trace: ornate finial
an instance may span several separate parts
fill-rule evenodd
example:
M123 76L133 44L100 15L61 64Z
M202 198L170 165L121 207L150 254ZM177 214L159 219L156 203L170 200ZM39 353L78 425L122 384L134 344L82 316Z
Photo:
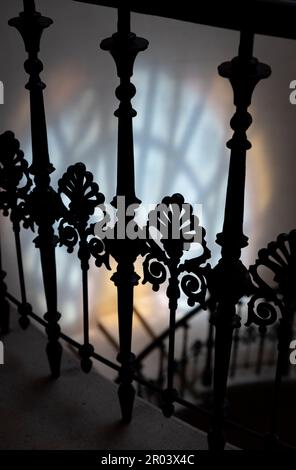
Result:
M147 49L149 42L145 39L138 37L130 31L130 10L127 3L118 7L118 28L116 33L101 42L101 48L106 51L110 52L116 64L117 69L117 73L120 79L120 84L116 90L116 96L120 102L119 107L114 115L118 118L118 158L117 181L117 188L116 195L112 203L117 208L117 196L124 196L126 205L136 204L140 202L135 193L134 157L133 134L132 118L136 116L136 112L133 108L131 102L136 93L136 89L130 80L133 74L134 63L138 53Z

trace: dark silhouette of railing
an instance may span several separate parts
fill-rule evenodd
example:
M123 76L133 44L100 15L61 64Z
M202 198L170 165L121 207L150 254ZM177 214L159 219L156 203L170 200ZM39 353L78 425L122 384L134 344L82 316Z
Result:
M213 372L213 361L214 331L210 321L207 335L199 333L197 326L192 325L192 321L201 316L206 323L211 317L211 302L209 299L208 304L209 309L206 313L199 307L194 308L182 316L176 323L175 332L179 334L179 353L175 358L175 376L178 380L178 391L181 397L189 396L197 400L202 401L211 389ZM236 329L233 335L233 345L230 364L229 378L232 386L236 383L250 382L250 378L255 382L270 378L276 362L277 322L264 331L260 332L253 326ZM148 333L151 340L137 355L138 372L144 378L158 385L165 382L165 369L164 364L167 359L167 342L169 335L169 327L157 335L148 324ZM149 370L149 357L159 351L157 368L157 372ZM100 322L100 328L114 347L118 349L115 341ZM246 302L240 302L238 306L238 314L242 319L245 315ZM291 368L288 367L285 376L291 375ZM140 313L137 309L137 316L141 317ZM141 390L141 395L145 397L145 393ZM191 331L191 339L187 332ZM206 395L204 390L208 390Z
M118 31L100 44L101 48L111 54L115 62L120 83L116 90L119 106L115 114L118 119L117 191L112 203L116 209L122 197L127 207L133 205L122 228L118 220L114 228L115 238L102 236L108 232L104 196L83 163L72 164L60 179L56 191L51 185L51 175L54 170L49 157L43 93L45 86L40 77L43 67L39 57L40 41L43 32L53 21L36 12L34 0L24 0L24 11L8 22L22 35L28 57L24 66L30 80L26 86L30 95L32 143L32 165L28 165L13 132L6 132L0 136L0 202L4 215L10 215L14 232L21 290L21 301L8 294L2 265L0 278L1 326L3 333L9 330L9 300L17 305L22 329L28 328L31 317L44 326L48 337L46 350L52 377L58 378L61 370L62 350L61 338L79 351L82 371L89 373L94 358L119 372L119 397L123 422L131 421L135 394L134 381L160 393L163 413L168 418L174 413L174 404L178 403L193 409L199 408L179 396L175 388L175 358L176 314L181 291L188 298L188 306L207 309L207 292L210 292L212 314L208 344L208 368L214 353L213 388L213 405L211 411L202 411L211 421L209 428L209 450L223 450L225 445L224 426L240 427L224 419L228 377L235 369L235 363L231 362L232 345L235 352L240 321L238 306L241 299L248 295L248 326L257 325L263 338L269 326L279 321L277 362L270 430L264 441L264 446L274 450L285 448L278 437L278 414L282 379L287 370L289 346L292 337L295 306L294 278L296 271L296 231L281 235L265 249L260 251L256 263L248 269L241 262L241 251L249 242L243 232L246 153L251 146L246 133L253 120L248 111L255 86L271 74L270 68L253 57L254 34L259 33L295 38L291 4L255 1L245 8L244 24L229 17L230 8L227 3L216 10L204 5L185 8L162 6L161 2L136 2L98 1L88 2L118 7ZM220 76L229 80L233 90L236 111L231 120L233 135L227 145L230 150L230 163L223 230L216 238L221 248L221 259L213 269L208 263L210 254L205 241L206 232L201 226L190 205L185 220L182 214L185 201L179 193L165 198L149 215L145 230L146 235L165 225L167 236L157 241L151 237L119 237L120 231L132 227L135 234L141 231L135 221L135 212L141 203L136 196L132 120L136 114L131 103L136 91L131 81L136 56L148 48L148 41L130 32L130 9L135 11L232 28L240 30L239 54L232 61L223 63L218 69ZM169 316L167 366L164 385L148 383L139 373L139 362L131 351L134 290L141 278L135 271L135 261L143 256L144 283L150 282L155 292L166 280ZM104 265L110 270L109 257L116 261L117 269L111 278L117 288L118 298L119 346L118 365L96 353L89 339L88 277L89 261L93 257L98 268ZM63 246L71 253L77 244L80 262L83 300L83 344L78 343L61 332L57 298L56 251L58 245ZM39 251L47 310L43 319L34 313L27 299L20 238L20 225L37 231L34 242ZM184 261L183 255L198 237L202 255ZM99 205L104 221L99 236L91 218ZM277 292L261 277L260 270L262 266L270 271L277 285ZM269 8L278 14L275 22L267 15L261 21L260 14ZM178 238L174 232L173 220L180 218ZM188 318L183 324L186 337ZM64 195L71 202L64 204ZM160 353L165 355L160 341ZM211 374L204 378L210 383ZM53 229L58 221L57 233Z

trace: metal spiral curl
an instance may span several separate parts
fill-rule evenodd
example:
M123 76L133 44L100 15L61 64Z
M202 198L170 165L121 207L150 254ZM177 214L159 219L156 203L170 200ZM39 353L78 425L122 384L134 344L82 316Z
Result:
M93 257L95 260L95 265L100 268L103 264L109 270L111 270L109 259L109 253L108 248L106 242L101 239L97 237L91 237L88 241L88 246L89 252ZM92 229L92 233L93 235L93 231Z
M255 294L251 299L248 304L248 316L246 326L250 326L254 324L260 327L260 332L266 332L267 327L276 323L278 317L278 313L283 311L282 304L276 296L268 299L259 294Z
M64 219L62 219L59 224L58 230L59 238L59 245L62 246L66 246L67 248L68 253L72 253L79 239L77 231L73 226L67 224L69 223Z
M201 275L199 276L194 273L192 274L188 274L183 276L181 280L181 288L185 295L186 295L187 299L188 306L193 307L196 303L200 304L202 308L206 309L205 300L205 293L207 289L206 280L205 276Z
M145 259L143 263L144 277L143 284L148 283L152 284L152 288L156 293L159 289L160 285L164 283L167 279L168 274L166 266L152 255L148 255Z

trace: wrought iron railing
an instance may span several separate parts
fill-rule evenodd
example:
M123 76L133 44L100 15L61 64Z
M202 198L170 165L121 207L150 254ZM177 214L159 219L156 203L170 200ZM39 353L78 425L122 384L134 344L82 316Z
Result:
M178 391L181 397L191 396L191 398L200 399L204 394L205 390L210 390L212 384L214 337L214 328L210 320L212 312L204 312L197 307L191 310L176 322L176 334L179 330L179 350L175 358L175 375L179 385ZM277 324L275 323L260 334L254 326L244 327L235 330L233 337L233 342L230 365L229 378L231 385L251 380L255 382L269 378L273 371L276 361ZM147 344L137 355L138 370L146 380L150 380L156 384L164 383L166 373L164 365L167 359L167 345L169 333L169 328L167 328ZM196 326L191 325L191 320L195 320L196 316L203 313L203 320L209 324L207 334L201 335ZM157 367L152 371L149 365L149 356L159 351ZM119 348L114 339L110 337L110 333L100 324L103 332L116 349ZM293 376L291 367L287 367L287 375ZM239 317L244 318L244 311L238 311Z
M218 68L220 76L229 80L233 89L236 111L231 120L233 135L227 145L230 150L230 164L223 230L217 237L217 242L221 247L221 259L213 269L209 266L210 253L206 245L206 233L189 205L186 218L182 219L183 197L179 194L167 197L149 214L144 233L148 234L162 225L166 226L167 236L157 241L152 237L120 237L120 228L118 220L114 228L115 238L107 238L108 225L104 196L83 163L72 164L60 179L56 190L51 185L51 175L54 170L49 157L43 91L45 86L40 77L43 67L39 56L40 42L43 31L51 25L52 21L36 12L34 0L24 0L24 11L8 22L22 35L28 56L24 68L30 78L26 86L30 96L32 143L32 165L28 164L13 133L6 132L0 136L0 204L4 215L10 216L14 232L21 290L21 301L17 300L6 290L4 270L1 265L1 332L7 332L9 328L9 300L18 307L21 328L28 328L31 317L45 327L48 338L46 350L52 377L58 378L61 370L62 350L61 338L72 345L80 353L82 370L87 373L91 370L93 358L119 372L119 398L123 421L131 421L135 394L134 381L151 387L161 395L163 414L168 417L173 415L175 402L195 409L195 405L180 397L174 388L176 316L181 291L187 297L189 306L207 307L207 292L210 292L213 313L211 319L215 329L213 385L213 405L209 430L209 450L224 450L225 403L234 333L241 326L237 308L242 297L249 296L247 326L256 325L264 336L267 327L279 321L278 338L278 353L270 431L263 444L271 449L284 448L278 437L278 414L282 378L287 368L295 305L293 278L295 274L296 231L281 235L265 249L260 251L256 263L248 269L241 263L241 251L249 242L243 232L246 153L252 147L246 136L253 119L248 111L255 86L271 74L270 68L253 57L254 34L259 33L295 38L295 31L291 13L291 4L256 1L246 10L247 28L242 22L230 20L225 9L202 6L183 8L162 6L161 2L138 2L94 1L89 3L118 7L118 26L116 34L101 42L101 48L111 54L116 64L120 84L116 90L119 106L115 114L118 119L118 148L117 191L112 203L116 210L121 197L131 209L125 220L124 230L131 227L135 235L142 230L135 222L135 212L142 202L136 197L135 184L133 136L133 118L136 114L131 103L136 91L131 81L135 59L139 53L147 49L148 41L130 32L130 10L237 29L241 31L238 56ZM166 382L163 388L147 383L137 372L138 361L131 351L134 291L141 278L135 271L135 262L141 255L143 259L144 282L150 282L155 292L166 280L169 313L168 352ZM88 275L90 258L94 258L98 268L104 265L110 270L110 256L117 262L117 269L111 278L117 288L118 298L119 345L118 364L96 353L89 340ZM62 332L59 323L61 316L58 310L56 252L58 245L66 247L70 254L77 245L80 263L83 300L83 344L79 343ZM34 313L27 299L20 236L21 224L26 229L36 230L35 244L40 256L47 311L43 319ZM202 254L194 259L183 260L183 255L198 238ZM263 23L257 19L264 5L275 10L278 16L276 23L268 15ZM277 285L276 291L260 275L262 265L270 270ZM99 205L101 211L99 235L91 218ZM173 221L177 216L181 221L178 236L174 232ZM58 222L58 230L53 229ZM70 201L67 205L64 196Z

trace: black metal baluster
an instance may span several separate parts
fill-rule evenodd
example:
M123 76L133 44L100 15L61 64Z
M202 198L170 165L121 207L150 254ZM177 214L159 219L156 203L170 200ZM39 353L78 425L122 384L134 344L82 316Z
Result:
M266 329L263 329L259 331L259 343L258 347L257 358L255 368L255 373L256 375L260 375L261 374L264 356L265 345L266 339Z
M81 367L83 371L87 373L91 370L92 366L92 362L90 358L94 351L93 347L89 341L89 313L88 290L88 281L89 259L89 255L87 243L86 239L82 239L80 243L79 253L79 257L81 261L82 277L82 286L83 308L83 324L84 344L80 349L81 363Z
M17 29L23 38L28 57L25 63L25 69L29 76L29 81L26 87L30 93L31 121L32 147L32 165L29 172L34 176L35 187L27 201L28 206L35 222L38 227L38 235L35 241L35 245L40 251L41 262L47 308L47 312L44 317L48 323L46 329L48 337L47 353L52 376L56 378L60 375L60 367L62 352L62 347L59 342L60 328L58 321L60 317L57 308L57 287L55 254L56 240L54 233L53 224L60 218L59 209L59 200L55 192L50 185L50 175L54 170L49 158L48 149L46 119L45 114L43 92L45 85L39 77L44 67L38 57L41 37L44 30L52 24L52 20L43 16L35 10L35 3L31 0L24 0L24 12L20 13L19 17L11 19L8 23Z
M215 307L215 302L213 299L209 299L209 306L208 304L209 312L209 320L208 333L206 343L206 359L205 366L202 373L202 384L207 387L209 387L212 385L213 369L213 359L214 337L213 314Z
M112 37L106 39L101 42L101 48L106 51L110 52L116 64L118 77L120 78L120 84L116 90L116 96L120 102L119 107L115 114L118 119L118 148L117 171L117 187L116 196L113 201L113 205L117 208L117 197L122 195L125 199L126 206L141 202L135 195L134 149L133 136L133 124L132 120L136 116L136 112L133 108L131 102L136 93L136 88L131 82L135 60L139 52L145 51L149 45L148 40L138 37L130 31L130 9L127 1L118 7L118 30Z
M1 242L1 238L0 240L0 333L2 334L6 334L10 331L9 330L10 308L9 303L6 298L7 287L5 283L6 272L3 269L2 265Z
M94 213L96 207L101 209L105 213L103 204L105 199L103 195L99 191L99 187L93 180L93 175L87 171L84 163L78 163L70 166L58 183L60 196L66 195L70 202L68 207L64 206L64 212L59 224L59 237L60 245L64 245L68 247L68 252L72 252L79 239L78 257L80 260L82 275L82 292L83 314L83 329L84 343L80 348L79 352L81 357L81 368L86 373L90 372L92 365L91 357L95 350L89 341L89 311L88 288L88 279L89 263L91 255L97 254L96 261L98 266L105 262L107 268L110 269L107 255L103 256L105 245L97 238L88 239L94 234L94 224L89 223L90 216Z
M131 101L136 92L136 88L131 82L135 60L139 52L146 50L148 46L148 41L138 37L130 31L130 10L128 2L123 2L118 8L118 30L113 36L102 41L101 48L111 54L116 64L118 77L120 78L120 84L116 90L116 96L120 102L119 107L115 114L118 119L118 149L117 172L117 188L116 195L112 203L114 207L119 208L119 197L123 198L126 207L140 203L135 193L133 126L132 119L137 115L132 106ZM118 358L122 368L119 375L120 385L118 390L123 422L131 422L135 391L132 383L135 370L135 355L131 352L132 336L133 306L133 294L134 288L138 283L139 277L134 270L134 262L142 250L137 240L131 240L126 238L121 240L117 239L110 246L110 252L118 263L117 270L112 279L117 287L118 297L118 314L120 350ZM132 222L134 217L134 212L126 218L125 227L116 226L116 233L123 229L125 230L128 224Z
M217 236L217 243L222 246L221 259L213 272L212 281L212 290L218 303L215 319L216 332L215 343L214 394L213 424L209 434L209 444L210 450L224 450L225 442L223 430L224 416L224 406L226 394L232 343L233 329L239 327L240 319L236 313L236 306L240 298L251 290L251 284L248 271L243 265L240 259L241 249L247 245L247 237L243 234L244 202L246 162L246 151L252 147L245 133L253 121L247 110L250 105L253 91L257 83L270 75L270 68L253 58L253 47L254 35L247 31L242 31L240 37L239 55L230 62L224 63L219 67L219 74L223 77L229 79L233 89L236 111L231 121L231 126L234 131L233 138L226 144L231 150L223 232Z
M267 356L266 365L270 367L271 366L272 366L276 363L277 357L277 348L278 328L278 324L275 324L268 330L266 332L267 337L269 341L268 353Z
M266 437L266 448L272 450L281 450L281 443L279 437L279 425L281 397L281 392L282 380L287 369L287 365L289 362L289 346L292 339L292 324L293 312L290 308L289 302L290 298L286 298L283 311L283 317L280 319L278 329L278 353L276 365L275 382L274 380L270 424L270 430ZM293 298L293 309L295 300Z
M200 373L199 362L202 351L204 345L203 345L202 341L198 340L197 340L191 345L192 354L191 363L192 361L191 374L191 378L190 383L192 387L196 386L200 376Z
M237 368L238 357L239 347L241 343L240 331L237 327L234 332L233 339L233 347L231 355L231 362L229 376L232 378L234 378L236 374ZM241 310L242 304L240 301L237 308L240 310L239 314L241 318Z
M254 329L251 325L246 331L245 334L245 338L244 336L243 341L245 344L245 356L243 366L245 369L249 369L251 364L251 359L252 343L253 343L255 339Z
M184 398L186 390L188 366L188 334L189 326L186 322L183 326L183 331L182 350L182 354L180 363L181 367L181 371L180 372L181 378L180 395L183 399Z
M164 342L161 342L160 346L159 347L159 364L157 380L157 384L161 389L163 386L163 385L165 377L164 366L164 362L167 355L166 350L166 346Z
M174 378L176 366L175 357L175 353L176 315L178 306L178 302L181 293L180 289L178 276L179 274L178 267L182 254L178 253L174 253L176 257L171 259L169 267L170 273L169 283L167 291L167 295L169 299L169 310L170 314L169 323L169 333L168 356L167 379L167 387L163 392L163 400L162 409L165 417L170 417L175 412L174 403L178 393L174 387Z
M20 237L20 228L19 223L15 223L13 228L15 236L15 241L17 258L19 277L21 296L21 304L18 308L18 312L20 315L19 323L24 330L29 326L30 322L29 316L32 311L32 307L27 301L25 281L22 256L22 251Z
M244 359L242 365L243 368L245 369L249 369L250 365L250 341L248 333L248 331L246 331L244 336L242 337L242 341L244 345Z
M29 175L28 164L24 157L24 154L20 148L20 144L12 132L8 131L0 136L0 147L1 151L0 158L1 165L0 178L0 184L2 191L0 197L0 206L5 216L10 215L15 241L18 269L21 297L21 302L17 309L20 316L19 322L22 328L26 329L30 324L29 316L32 311L32 307L27 301L23 264L21 242L20 238L21 222L23 221L24 228L33 227L32 219L29 215L24 213L24 201L32 185L32 181ZM20 184L23 179L24 181Z
M117 259L118 263L117 272L111 277L117 287L118 297L118 309L119 335L120 351L118 355L118 360L122 366L119 375L119 381L120 383L118 393L120 402L123 422L131 422L135 391L132 383L135 370L135 355L131 352L132 344L133 301L133 289L138 283L139 278L134 270L133 261L129 260L124 261L124 257L119 252Z
M231 361L230 371L229 376L232 378L234 378L236 374L237 367L238 351L240 341L239 328L235 329L233 340L233 347Z

